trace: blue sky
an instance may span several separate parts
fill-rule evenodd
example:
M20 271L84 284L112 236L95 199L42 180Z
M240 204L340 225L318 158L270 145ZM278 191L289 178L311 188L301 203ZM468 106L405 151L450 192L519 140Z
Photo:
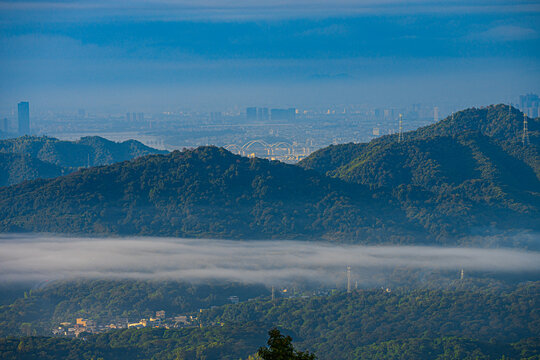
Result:
M515 100L518 94L540 91L540 3L533 1L423 1L365 0L309 1L219 0L183 1L164 0L54 1L0 1L0 107L5 110L21 99L27 99L40 108L68 109L81 107L121 112L130 109L145 111L189 109L220 110L234 106L258 105L306 107L349 103L396 106L418 103L478 105Z

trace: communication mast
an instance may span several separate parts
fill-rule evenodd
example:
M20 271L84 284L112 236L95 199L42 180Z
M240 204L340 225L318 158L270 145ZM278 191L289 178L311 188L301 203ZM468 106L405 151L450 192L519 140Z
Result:
M525 146L529 144L528 127L527 115L524 113L523 127L522 142L524 146Z
M399 114L399 126L398 141L399 143L403 141L403 137L402 120L402 114Z
M347 266L347 293L351 293L351 267L349 266Z

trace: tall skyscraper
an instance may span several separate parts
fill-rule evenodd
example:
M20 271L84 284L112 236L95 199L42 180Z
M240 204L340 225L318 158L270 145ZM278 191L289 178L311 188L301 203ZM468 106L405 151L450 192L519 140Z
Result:
M29 107L29 102L19 102L18 105L18 129L19 135L26 135L30 134L30 130Z
M269 119L269 109L267 108L258 108L257 111L257 119L260 121L268 121Z
M257 119L257 108L255 107L248 107L246 110L246 119L249 121L256 121Z
M2 126L1 128L3 132L7 133L9 129L8 128L8 119L6 118L5 117L2 121Z

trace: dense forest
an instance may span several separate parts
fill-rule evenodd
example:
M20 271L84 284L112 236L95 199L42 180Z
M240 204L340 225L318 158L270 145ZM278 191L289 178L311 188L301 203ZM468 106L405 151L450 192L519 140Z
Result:
M539 119L529 121L531 145L525 147L520 143L519 130L523 115L513 108L499 105L480 109L465 110L436 124L405 134L405 141L397 142L394 136L384 136L367 144L350 144L330 147L316 152L297 166L259 159L239 157L217 147L206 147L163 155L148 156L107 166L91 168L50 180L38 180L0 189L0 232L38 231L77 233L160 235L189 237L322 239L361 243L409 243L468 244L467 236L474 230L477 234L540 228L540 167L538 159Z
M137 141L133 140L117 143L97 136L89 137L84 137L77 141L64 141L48 137L23 136L23 137L0 140L0 186L12 185L27 180L32 180L42 178L52 178L75 171L82 167L106 165L151 154L163 154L167 152L148 147Z
M523 114L516 109L505 105L497 105L478 109L468 109L457 113L435 124L405 133L403 141L397 142L397 135L384 136L365 144L349 144L333 146L317 151L299 163L302 167L351 182L367 185L373 190L390 192L406 213L408 218L417 221L430 232L443 236L455 234L473 225L486 227L502 225L504 216L519 213L523 214L523 222L513 217L516 225L526 228L528 223L534 226L538 224L540 204L540 119L528 119L530 144L524 146L522 142Z
M63 175L66 171L66 169L51 163L45 162L25 154L7 153L0 152L0 186L6 186L20 183L26 180L32 180L42 178L53 178Z
M0 339L0 354L6 359L56 358L75 359L242 359L253 358L259 348L265 344L267 331L276 326L285 334L293 336L295 349L313 351L319 360L342 359L409 359L418 358L441 359L538 359L540 355L540 312L540 282L529 282L502 288L497 286L471 287L465 282L448 289L399 289L389 292L380 289L356 290L349 294L339 291L332 295L270 300L267 293L255 300L215 307L198 313L201 326L178 329L153 328L116 330L75 339L32 336L18 338L8 337ZM158 291L150 286L132 283L128 287L140 287L140 293ZM70 298L68 292L74 289L63 285L52 292L66 292L65 298ZM82 306L90 306L86 300L72 298ZM95 295L100 297L99 284L93 284L98 290ZM134 292L127 290L127 298Z
M348 237L352 240L386 238L390 241L416 240L419 229L407 222L404 211L393 206L386 193L374 194L365 186L327 177L299 167L278 162L238 156L218 147L201 147L193 150L177 151L170 154L149 156L107 166L87 169L52 180L40 180L0 189L0 231L92 232L97 233L186 236L193 237L264 238L341 238Z
M72 322L79 316L99 322L123 319L133 321L154 316L156 311L164 310L168 314L184 314L197 311L202 308L208 308L229 303L229 296L236 296L242 301L268 295L270 291L262 285L226 284L193 284L175 281L100 280L57 281L40 289L25 291L23 295L13 301L11 294L0 308L0 337L19 335L49 335L53 326L65 321Z

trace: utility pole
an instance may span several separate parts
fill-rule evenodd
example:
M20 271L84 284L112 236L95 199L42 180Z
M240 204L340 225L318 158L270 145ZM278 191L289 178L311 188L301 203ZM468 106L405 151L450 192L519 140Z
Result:
M402 114L399 114L399 126L398 141L399 143L403 141L403 137L402 120Z
M524 113L523 127L522 142L524 146L525 146L529 144L528 127L527 115Z
M351 267L349 266L347 266L347 293L351 293Z

